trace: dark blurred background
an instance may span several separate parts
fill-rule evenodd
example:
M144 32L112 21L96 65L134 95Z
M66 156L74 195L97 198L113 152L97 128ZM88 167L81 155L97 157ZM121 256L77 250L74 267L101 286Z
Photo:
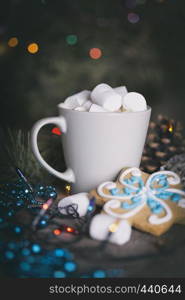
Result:
M6 125L19 128L30 129L34 122L41 118L57 114L56 105L70 95L84 89L91 89L99 83L105 82L113 86L126 85L129 91L136 91L144 94L148 103L153 109L153 119L157 114L161 113L184 123L185 91L185 0L163 0L76 0L1 0L0 19L0 89L1 109L0 126Z

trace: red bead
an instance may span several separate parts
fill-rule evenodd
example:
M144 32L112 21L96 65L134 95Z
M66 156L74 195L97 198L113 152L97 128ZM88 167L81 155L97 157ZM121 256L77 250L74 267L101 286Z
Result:
M61 132L59 128L58 127L54 127L52 130L52 133L57 135L61 135Z

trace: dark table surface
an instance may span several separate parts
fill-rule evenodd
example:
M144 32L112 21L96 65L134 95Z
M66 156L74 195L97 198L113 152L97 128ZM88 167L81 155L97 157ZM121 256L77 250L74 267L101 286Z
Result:
M49 226L44 229L37 230L36 232L30 233L32 240L41 243L45 248L50 249L57 247L64 247L68 249L74 254L74 258L78 266L79 273L84 273L89 272L94 269L106 270L106 272L111 277L185 277L185 225L175 225L166 233L158 237L133 229L130 241L121 246L116 245L108 242L104 243L91 239L88 234L88 225L86 226L85 221L77 219L67 218L63 216L56 216ZM69 235L55 236L51 234L52 230L57 226L54 224L64 224L80 228L82 223L84 223L86 228L83 233L76 237L72 242L68 240ZM24 224L29 224L33 217L27 212L21 211L21 218ZM113 270L117 270L115 275Z

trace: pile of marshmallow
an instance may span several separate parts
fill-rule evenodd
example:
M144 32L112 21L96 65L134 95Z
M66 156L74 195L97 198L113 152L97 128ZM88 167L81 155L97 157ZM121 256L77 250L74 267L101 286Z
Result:
M89 227L89 233L90 237L96 240L102 241L109 240L109 242L119 245L122 245L129 241L131 234L131 227L126 220L120 220L119 223L118 229L109 236L110 232L109 227L115 223L115 218L107 214L96 214L91 220ZM95 208L96 204L91 204L90 194L86 193L78 193L61 199L58 203L58 208L59 212L63 215L68 215L67 207L72 206L76 207L76 211L80 217L84 217L89 213L91 214Z
M102 83L95 87L92 91L86 90L82 91L67 98L64 103L59 104L59 107L83 112L123 112L127 111L132 112L145 111L147 108L146 100L141 94L134 92L128 92L126 87L124 86L113 88L106 84Z

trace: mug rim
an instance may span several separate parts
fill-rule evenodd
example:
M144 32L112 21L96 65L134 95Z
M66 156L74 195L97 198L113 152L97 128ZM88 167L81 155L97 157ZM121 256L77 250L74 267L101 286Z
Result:
M148 105L147 104L147 109L142 111L135 111L133 112L133 111L115 112L108 111L106 112L91 112L90 114L97 115L112 115L133 114L133 113L135 114L143 113L143 114L148 112L152 110L152 108ZM59 106L64 103L62 102L57 105L58 107L58 109L62 109L62 110L74 113L80 113L87 114L87 113L89 114L89 111L79 111L63 107Z

